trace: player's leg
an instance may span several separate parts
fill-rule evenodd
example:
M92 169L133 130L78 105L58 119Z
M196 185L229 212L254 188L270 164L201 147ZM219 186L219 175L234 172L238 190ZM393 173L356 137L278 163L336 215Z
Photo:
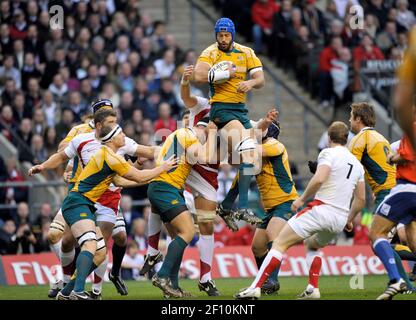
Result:
M169 282L172 273L172 269L177 269L178 271L182 260L184 250L191 241L195 233L194 225L190 213L186 210L179 213L172 211L166 215L173 217L174 218L166 217L166 218L175 230L177 235L171 242L168 247L167 253L161 268L153 278L152 283L156 286L162 289L164 293L177 298L182 297L182 293L174 288L172 288Z
M200 278L198 286L201 291L205 291L210 296L218 296L219 292L216 287L212 279L211 274L212 265L214 253L214 221L216 214L216 201L210 201L201 196L195 197L195 206L197 214L198 223L200 235L197 245L200 257ZM215 189L213 195L216 196Z
M254 132L250 124L245 125L238 120L231 120L219 131L226 134L224 141L229 141L230 153L236 152L240 155L238 193L239 191L238 209L236 213L236 218L239 219L245 220L250 223L261 223L261 222L248 207L248 195L251 179L255 172L255 163L258 159L258 155L256 151L256 143L254 137Z
M163 256L158 247L161 232L163 224L160 215L150 211L148 223L148 245L147 252L143 266L139 273L142 277L151 270L159 263L163 260Z
M112 255L113 259L112 268L109 274L109 278L114 284L121 295L128 295L128 290L127 286L121 277L121 265L126 251L127 243L127 235L124 218L119 212L115 225L112 232L113 243L112 250Z
M408 243L407 235L405 226L402 224L398 224L397 227L397 233L399 237L400 240L400 244L396 244L392 245L393 248L397 253L402 261L411 261L416 262L416 254L409 248ZM415 262L412 270L408 275L409 280L412 281L416 281L416 264ZM408 286L409 288L409 283Z
M256 263L258 270L261 266L268 253L268 238L267 233L265 228L267 224L266 225L260 224L256 229L252 242L251 247ZM266 294L270 294L269 289L271 288L270 283L270 277L269 278L262 287L262 293Z
M62 239L62 245L61 247L60 258L63 271L63 278L64 284L67 284L70 280L75 270L76 264L76 258L77 254L75 248L77 244L76 240L72 234L71 230L68 226L65 230Z
M51 222L47 237L50 245L51 251L55 253L59 260L60 254L61 241L63 233L67 225L63 217L61 209L59 209L52 222Z
M217 212L219 216L223 219L229 229L235 232L239 229L233 218L232 209L233 205L235 201L238 196L238 173L235 177L231 186L223 201L218 205Z
M411 251L412 256L410 260L415 261L415 264L412 271L409 276L409 277L411 281L415 281L416 279L416 221L413 221L406 226L405 227L406 236L408 243L409 247ZM410 252L408 252L408 256L410 256Z

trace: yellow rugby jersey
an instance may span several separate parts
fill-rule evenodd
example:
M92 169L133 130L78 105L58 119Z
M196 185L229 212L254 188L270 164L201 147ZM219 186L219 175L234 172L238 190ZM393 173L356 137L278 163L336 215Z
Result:
M257 68L262 67L262 63L251 48L235 43L232 50L228 52L221 51L218 47L217 43L214 43L203 51L198 59L198 62L205 62L212 66L222 61L232 61L236 66L236 70L235 77L222 84L210 85L210 103L218 102L227 103L244 103L246 99L246 93L237 93L237 88L240 82L245 81L250 70Z
M194 132L191 128L182 128L175 131L167 137L160 152L156 161L156 165L159 166L161 162L168 159L174 154L179 160L179 165L175 168L163 173L151 181L163 181L179 189L185 189L185 182L191 170L191 165L186 162L186 149L198 142L198 140Z
M116 174L123 176L128 172L131 166L124 158L116 154L109 148L103 146L90 160L79 176L72 192L78 192L93 202L96 202L106 190L107 190Z
M273 138L268 138L262 145L264 152L261 172L256 177L258 186L265 210L269 210L276 206L288 201L297 199L298 195L291 175L287 152L285 146L277 140Z
M393 188L396 184L396 170L394 166L387 163L387 156L391 151L389 142L379 133L372 128L363 128L350 142L349 149L357 159L361 162L365 169L365 176L372 190L376 194L382 190L387 190Z
M63 140L63 142L69 143L70 142L78 135L91 132L95 130L95 128L93 124L93 121L88 122L90 123L85 123L74 126ZM76 156L73 160L73 165L71 178L69 181L69 187L71 190L72 184L76 183L77 179L80 174L82 170L82 168L79 164L79 158Z

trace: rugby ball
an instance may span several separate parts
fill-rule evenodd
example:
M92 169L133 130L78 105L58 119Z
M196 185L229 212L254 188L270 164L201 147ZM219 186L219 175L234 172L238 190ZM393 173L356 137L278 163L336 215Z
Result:
M208 76L209 83L219 84L223 84L229 80L229 76L228 78L224 78L216 76L217 71L218 72L225 71L229 70L230 64L231 63L232 70L236 71L236 65L231 61L222 61L218 63L214 65L213 65L209 71Z

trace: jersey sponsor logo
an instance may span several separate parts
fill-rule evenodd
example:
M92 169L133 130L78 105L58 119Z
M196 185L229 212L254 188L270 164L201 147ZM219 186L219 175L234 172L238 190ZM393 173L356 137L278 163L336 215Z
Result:
M81 212L80 217L87 217L88 216L87 213L82 213Z
M391 207L391 206L385 203L384 202L381 206L380 211L380 213L386 216L389 214Z
M174 205L179 203L178 199L175 199L171 201L171 204Z

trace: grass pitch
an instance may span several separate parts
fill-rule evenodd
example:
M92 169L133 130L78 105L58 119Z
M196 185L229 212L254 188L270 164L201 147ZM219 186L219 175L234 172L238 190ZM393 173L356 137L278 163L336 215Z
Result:
M365 276L363 282L364 289L351 289L350 286L351 277L343 276L321 277L320 283L321 300L373 300L384 291L387 281L387 276ZM217 279L215 282L222 295L219 297L208 297L204 292L200 292L197 286L197 280L181 280L180 284L182 288L191 292L194 297L186 299L207 300L227 300L234 299L232 296L242 288L246 287L251 283L252 279L240 279ZM103 289L103 300L156 300L163 299L161 291L157 288L153 287L150 281L128 281L129 295L125 297L120 296L116 291L112 283L105 283ZM48 286L0 286L0 300L47 300ZM260 300L295 300L297 295L302 292L307 283L307 277L282 277L280 280L281 288L278 295L262 296ZM416 294L404 295L396 295L395 300L416 300ZM90 288L89 283L86 288Z

